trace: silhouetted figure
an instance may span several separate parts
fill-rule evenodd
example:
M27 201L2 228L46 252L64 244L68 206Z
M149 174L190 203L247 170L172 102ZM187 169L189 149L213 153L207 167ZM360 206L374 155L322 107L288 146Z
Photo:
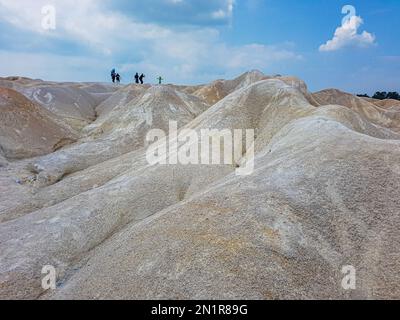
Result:
M118 72L115 76L116 80L119 85L121 78L121 77L119 73Z
M116 70L114 69L112 69L111 74L112 82L115 83L116 75Z
M139 84L139 75L137 72L134 77L135 79L135 83L138 84Z
M144 82L145 75L143 74L141 74L141 76L139 78L141 84L145 83Z
M160 76L157 78L159 82L159 85L161 85L163 80L165 80Z

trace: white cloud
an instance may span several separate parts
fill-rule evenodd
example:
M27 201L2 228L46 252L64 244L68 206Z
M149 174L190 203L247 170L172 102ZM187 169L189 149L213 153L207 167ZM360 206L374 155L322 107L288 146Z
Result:
M181 25L201 26L220 25L227 25L231 22L234 5L234 0L145 0L106 0L107 6L112 9L116 9L134 17L142 21L157 21L157 24L162 25L176 26Z
M90 49L90 54L99 67L106 69L114 65L127 74L140 69L148 74L148 79L160 75L177 82L199 82L223 75L241 72L247 69L263 69L281 61L292 61L302 58L286 45L251 44L239 46L231 46L221 40L220 32L215 27L199 26L184 28L176 28L160 25L155 22L141 22L118 11L110 10L95 0L19 0L17 6L16 1L0 0L0 18L4 18L15 28L28 31L38 35L41 40L51 42L55 39L77 44ZM86 61L91 57L86 53L74 53L74 57L63 54L62 47L48 53L49 59L40 59L40 54L33 52L24 54L24 70L17 69L18 62L16 60L20 55L9 52L8 56L15 57L15 63L9 64L7 59L0 60L0 69L2 73L7 69L8 75L16 74L27 75L45 78L51 77L57 81L56 74L50 71L54 67L58 72L60 80L72 80L71 75L78 77L83 73L72 73L65 69L77 65L80 70L85 70ZM54 3L57 10L57 30L49 32L45 31L41 28L41 6ZM233 12L234 0L221 0L228 10L224 11L227 16ZM94 81L103 70L97 71L88 67ZM185 1L171 1L178 4ZM215 16L223 16L222 11ZM2 52L4 58L7 53ZM30 56L33 63L29 63ZM37 67L37 63L44 64Z
M111 61L99 58L95 59L87 57L64 55L40 53L22 53L0 50L0 68L1 72L0 76L20 76L46 80L75 81L92 81L94 77L98 82L109 82L109 74L107 64ZM100 67L104 65L103 69Z
M353 16L345 21L342 26L338 27L335 32L333 39L328 41L324 44L320 46L319 51L324 52L332 51L336 51L345 47L353 46L360 47L367 47L373 45L375 42L375 36L367 31L363 31L360 35L358 31L363 22L362 18L358 16Z

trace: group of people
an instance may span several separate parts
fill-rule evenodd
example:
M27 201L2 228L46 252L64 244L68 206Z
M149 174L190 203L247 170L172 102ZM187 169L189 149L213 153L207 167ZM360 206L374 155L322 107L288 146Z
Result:
M114 68L111 72L111 74L112 82L115 83L115 82L120 83L121 79L121 75L120 77L119 72L118 74Z
M140 84L144 84L144 80L145 76L143 73L139 76L139 75L137 72L134 77L135 79L135 83L138 84L139 84L139 80L140 82Z
M119 73L117 73L115 69L112 69L111 74L112 81L113 83L117 83L119 84L121 80L121 77ZM144 81L145 75L142 73L140 76L139 73L136 73L134 77L135 83L138 84L144 84ZM157 79L160 85L162 84L163 79L164 80L161 76L157 78Z

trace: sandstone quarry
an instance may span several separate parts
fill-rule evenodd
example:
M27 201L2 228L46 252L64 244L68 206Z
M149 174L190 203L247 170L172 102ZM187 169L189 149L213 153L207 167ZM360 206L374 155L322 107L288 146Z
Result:
M268 76L253 70L233 80L221 80L202 86L117 85L89 83L58 83L12 77L0 79L0 299L372 299L399 299L400 292L400 104L393 100L382 101L360 98L333 88L312 94L303 81L294 77ZM251 147L255 154L254 173L239 177L234 171L250 156L244 152L239 161L231 165L150 165L146 159L146 134L152 129L168 130L169 121L177 121L180 135L186 128L199 132L203 129L255 129L255 142ZM42 267L53 265L57 271L57 289L48 291L42 288ZM349 265L357 269L357 286L355 290L344 290L341 284L343 277L342 268Z

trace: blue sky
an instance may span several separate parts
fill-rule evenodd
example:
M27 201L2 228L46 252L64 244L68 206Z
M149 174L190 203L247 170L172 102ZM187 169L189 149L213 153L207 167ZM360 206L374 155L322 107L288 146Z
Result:
M334 87L353 93L372 93L378 90L400 91L400 44L398 40L400 0L301 0L91 0L0 0L0 76L18 75L57 81L108 81L110 69L115 66L120 72L125 83L131 80L136 71L146 73L148 82L155 82L157 76L162 75L168 82L183 84L203 83L220 78L231 78L251 69L258 69L267 74L295 75L305 80L311 91ZM352 5L356 11L343 22L342 8L346 5ZM43 22L52 21L55 17L55 28L43 29ZM42 11L45 5L52 5L56 11Z

